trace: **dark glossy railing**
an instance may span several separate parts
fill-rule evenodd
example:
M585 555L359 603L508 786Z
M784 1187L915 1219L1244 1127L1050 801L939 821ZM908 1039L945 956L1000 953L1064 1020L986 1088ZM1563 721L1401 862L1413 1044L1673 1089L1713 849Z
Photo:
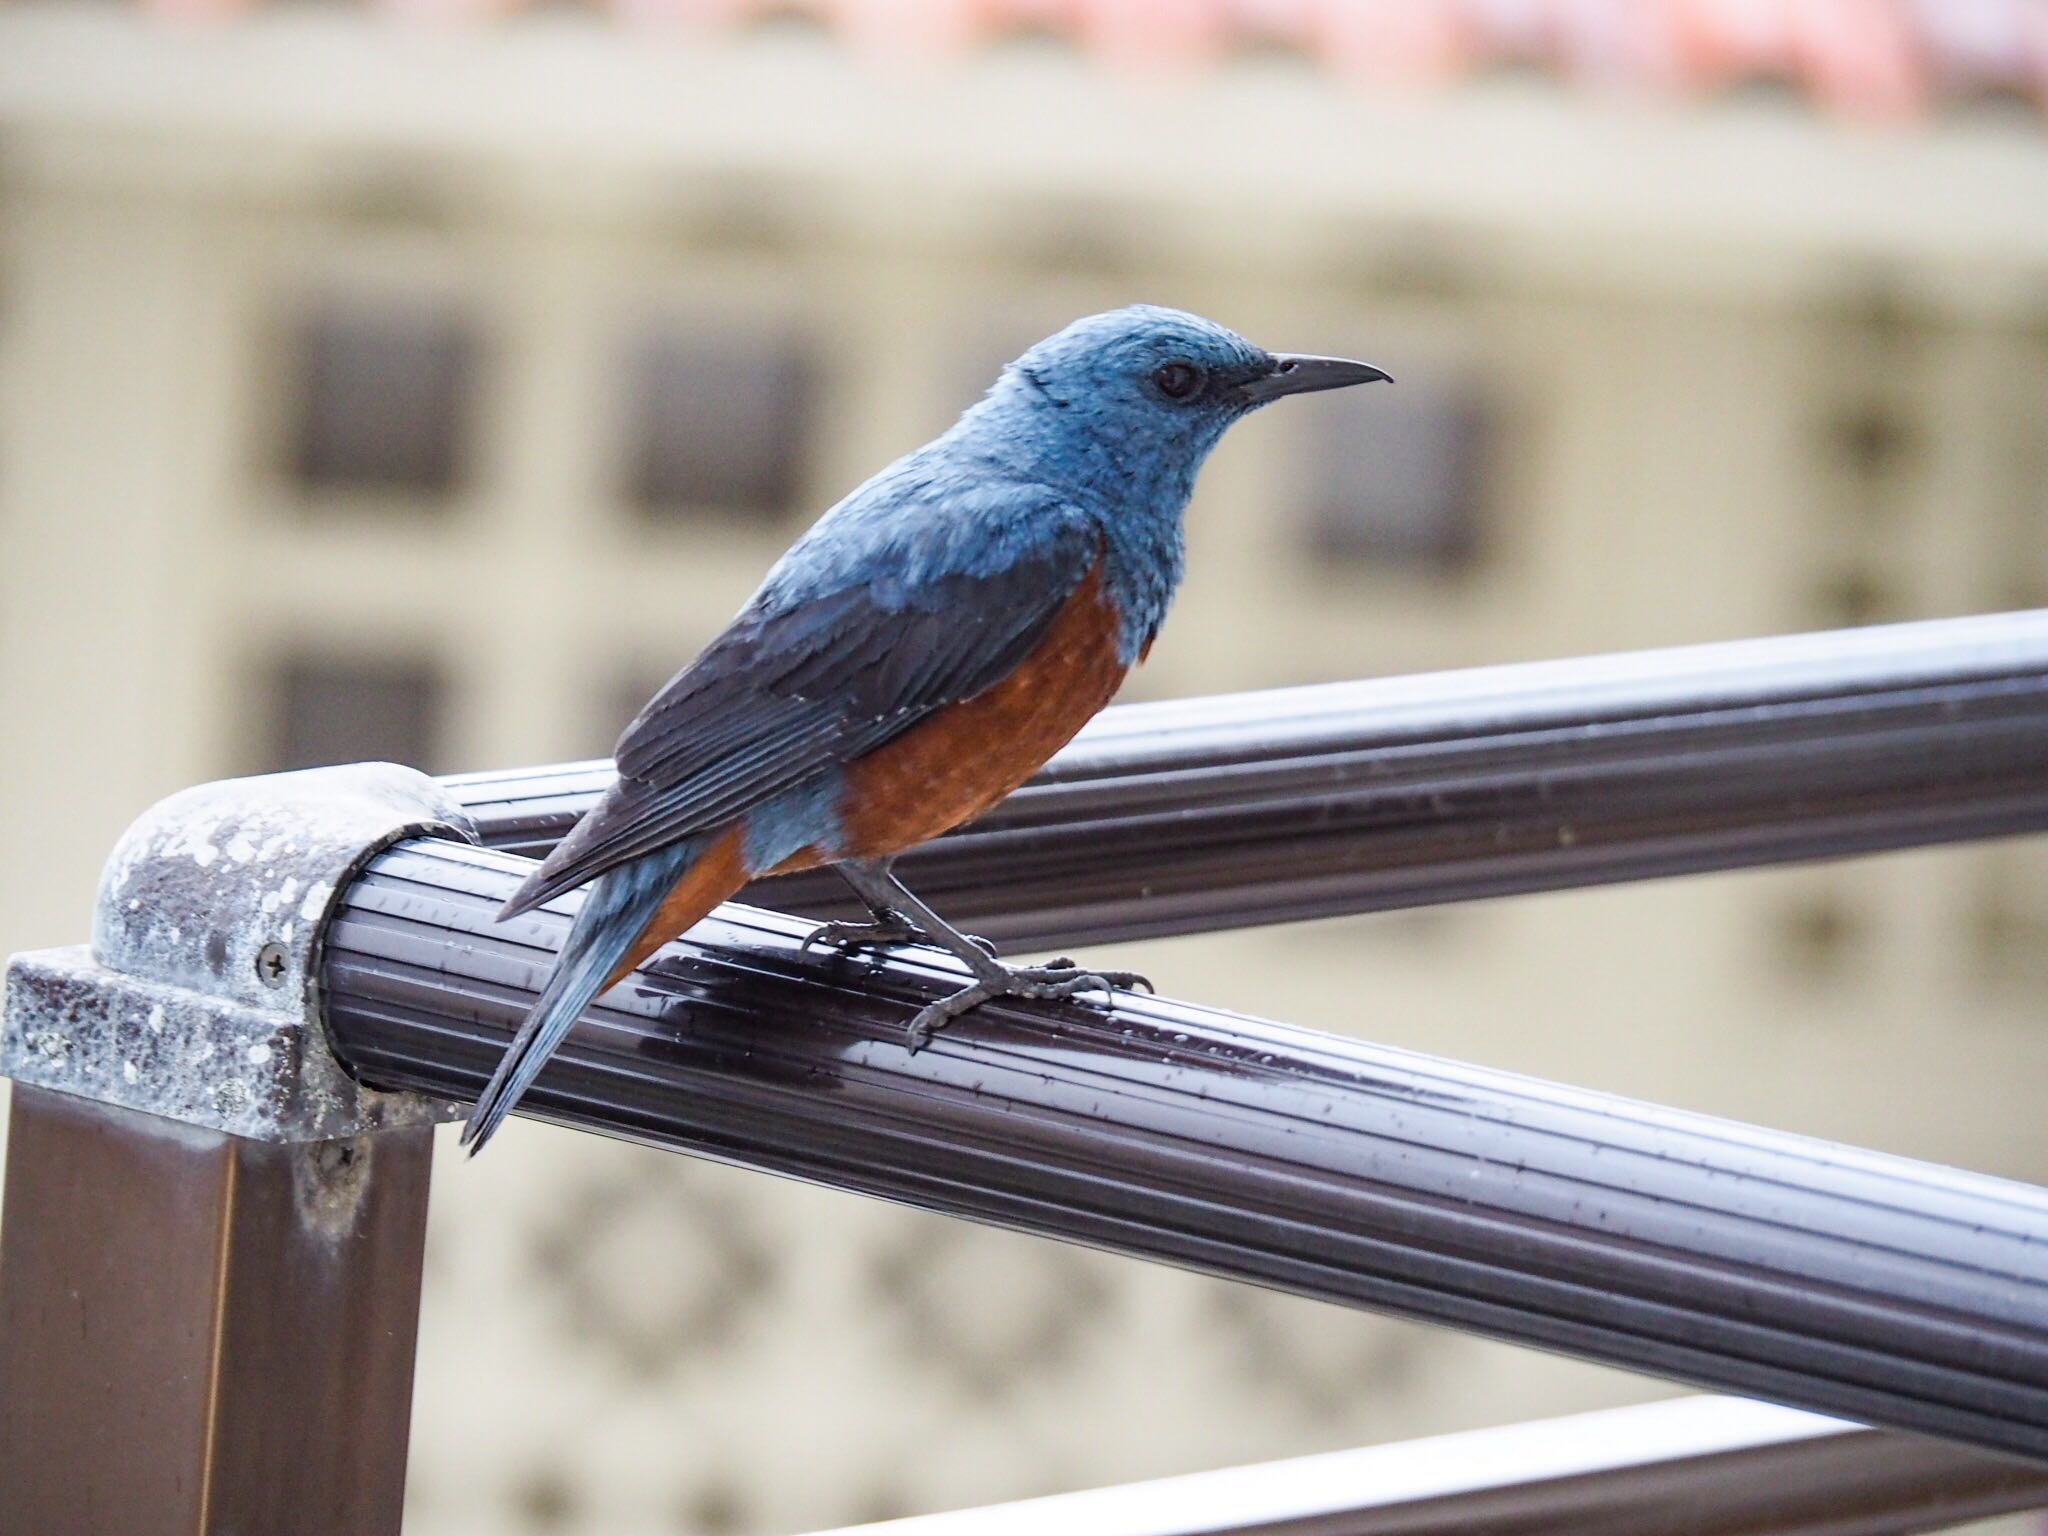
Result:
M1981 617L1112 708L1023 789L981 821L905 857L904 878L956 920L1013 945L1036 947L1182 933L1850 854L2048 829L2048 611ZM609 763L460 776L447 782L474 813L487 845L534 853L552 844L611 781ZM747 900L827 917L849 910L841 883L824 871L763 883Z
M987 1004L913 1056L902 1032L914 1008L960 983L956 967L922 953L875 961L799 954L804 920L728 905L591 1010L526 1099L530 1114L1330 1300L1415 1316L1700 1384L2048 1459L2048 1192L1154 998L1119 994L1115 1006ZM550 909L500 924L494 914L529 866L516 856L421 840L378 856L345 893L324 945L327 1021L338 1055L364 1081L459 1099L474 1096L536 992L568 923Z

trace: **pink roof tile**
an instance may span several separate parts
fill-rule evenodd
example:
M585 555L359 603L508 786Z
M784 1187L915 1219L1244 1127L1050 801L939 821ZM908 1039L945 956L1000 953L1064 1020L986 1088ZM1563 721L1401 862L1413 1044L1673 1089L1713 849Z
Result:
M1249 48L1289 48L1363 89L1429 88L1506 67L1542 72L1571 87L1640 95L1706 97L1758 82L1786 87L1823 111L1858 119L1904 120L1974 96L2007 96L2048 114L2048 0L585 0L626 22L716 31L789 15L807 17L863 49L920 54L959 53L1027 32L1052 36L1110 67L1150 70L1210 67ZM515 11L530 0L370 0L380 8L460 18ZM259 0L140 0L150 9L183 14L233 12Z

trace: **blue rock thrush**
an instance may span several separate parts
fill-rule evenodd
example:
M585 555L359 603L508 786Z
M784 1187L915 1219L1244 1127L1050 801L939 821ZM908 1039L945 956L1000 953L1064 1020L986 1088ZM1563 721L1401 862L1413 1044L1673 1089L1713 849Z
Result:
M871 910L872 922L826 924L812 939L845 944L934 944L960 958L973 983L918 1013L909 1030L912 1050L943 1024L995 996L1051 998L1144 983L1142 977L1073 965L1005 967L984 944L951 928L890 874L892 857L981 813L1026 780L1109 701L1129 668L1146 655L1183 573L1183 513L1200 465L1231 423L1276 398L1388 378L1381 369L1349 360L1268 353L1225 328L1184 312L1142 305L1082 319L1030 349L940 438L895 462L833 507L787 552L732 623L662 689L625 730L616 749L618 780L505 905L506 918L594 880L546 986L473 1111L463 1138L476 1151L490 1138L589 1001L756 876L832 864Z

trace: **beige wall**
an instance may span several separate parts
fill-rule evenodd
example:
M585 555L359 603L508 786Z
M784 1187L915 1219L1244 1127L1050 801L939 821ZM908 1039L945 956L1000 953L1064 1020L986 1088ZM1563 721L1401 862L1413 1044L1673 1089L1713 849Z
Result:
M1026 54L956 71L883 77L806 37L693 50L554 16L484 34L396 33L347 12L162 33L109 11L0 9L0 804L0 950L78 940L99 859L127 818L160 793L252 764L270 718L261 662L283 643L430 652L453 679L445 767L494 766L595 751L617 728L622 683L675 665L740 601L791 531L646 527L617 505L614 337L645 306L795 316L826 342L812 510L945 421L993 350L1089 309L1143 297L1198 307L1269 341L1479 377L1499 411L1486 555L1462 576L1316 568L1297 539L1308 417L1262 416L1217 453L1192 510L1189 587L1139 687L1149 697L1807 628L1841 621L2048 604L2048 140L2033 123L1962 123L1867 139L1779 106L1625 115L1517 86L1374 104L1264 65L1214 79L1117 85L1070 61ZM1559 1412L1663 1391L1655 1384L521 1124L482 1162L440 1170L421 1357L412 1529L786 1530ZM2048 859L2017 844L1131 947L1171 992L1442 1053L2037 1180L2046 1177ZM453 292L486 334L474 473L445 516L311 506L275 471L279 315L307 292ZM1900 453L1860 477L1839 442L1872 416L1904 424Z

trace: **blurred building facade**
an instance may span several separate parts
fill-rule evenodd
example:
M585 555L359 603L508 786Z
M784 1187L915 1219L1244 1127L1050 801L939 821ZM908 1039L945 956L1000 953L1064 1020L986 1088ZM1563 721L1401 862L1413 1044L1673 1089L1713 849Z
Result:
M79 939L100 857L136 810L189 781L371 755L447 770L599 754L645 694L722 623L798 529L847 487L945 424L1019 347L1077 314L1139 299L1196 308L1275 346L1365 355L1402 381L1369 401L1306 401L1237 430L1197 492L1187 593L1135 689L1154 697L2048 603L2048 12L2036 5L1664 6L1664 31L1545 32L1530 19L1624 7L1393 5L1361 32L1334 6L858 6L755 17L543 11L491 19L297 6L171 21L113 6L0 5L0 792L13 809L0 881L0 949ZM435 1209L415 1441L414 1530L781 1531L1563 1411L1656 1392L1653 1384L524 1126L475 1167L446 1167ZM1170 990L1289 1019L2039 1180L2048 1176L2038 1085L2048 1062L2048 858L2015 845L1167 944L1138 957Z

